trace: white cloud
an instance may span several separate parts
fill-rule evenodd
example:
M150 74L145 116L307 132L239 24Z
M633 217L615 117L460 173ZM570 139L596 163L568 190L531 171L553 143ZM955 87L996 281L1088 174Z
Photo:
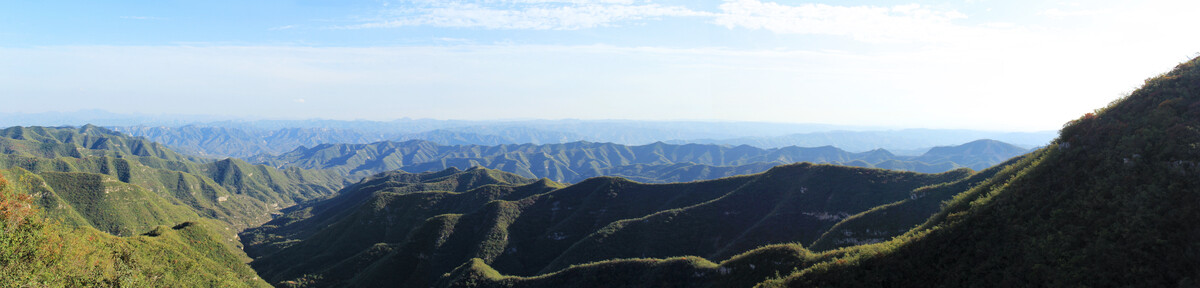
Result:
M268 28L268 31L276 31L292 29L299 27L295 25L282 25L284 26L280 26Z
M804 4L793 6L755 0L728 0L720 6L721 13L716 16L715 23L730 28L762 29L778 33L847 36L857 40L871 42L890 42L939 41L955 34L963 34L966 28L953 24L953 20L966 18L967 16L956 11L942 11L914 4L887 7L879 6L835 6L823 4Z
M341 27L353 29L422 26L497 29L561 30L573 30L600 27L614 26L621 22L664 17L705 16L709 13L690 10L684 7L653 4L634 5L632 1L623 0L605 1L557 1L535 0L509 0L507 1L485 1L481 3L469 3L454 1L411 1L407 7L389 10L383 18L365 23Z
M299 103L305 103L306 101L306 100L302 98L297 98L299 99L294 99L294 102Z

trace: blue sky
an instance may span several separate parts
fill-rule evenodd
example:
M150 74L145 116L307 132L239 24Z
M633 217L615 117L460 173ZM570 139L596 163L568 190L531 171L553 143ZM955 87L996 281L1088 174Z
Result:
M160 1L95 3L91 1L8 1L0 5L0 102L0 114L99 109L120 113L197 114L260 119L318 118L388 120L402 117L448 119L564 119L715 120L820 123L874 126L1008 130L1054 130L1066 121L1103 106L1200 51L1200 39L1192 36L1193 14L1200 5L1191 1L802 1L491 0L485 1Z

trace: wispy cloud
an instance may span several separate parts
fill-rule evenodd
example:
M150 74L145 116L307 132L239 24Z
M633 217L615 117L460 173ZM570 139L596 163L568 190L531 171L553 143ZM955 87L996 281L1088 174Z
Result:
M685 17L696 18L731 29L765 30L781 34L798 34L843 36L865 42L916 42L939 41L957 36L975 34L970 27L955 24L954 20L967 18L965 14L952 10L941 10L915 4L888 6L841 6L821 4L788 5L758 0L727 0L711 11L701 11L681 6L672 6L645 1L623 0L521 0L447 1L409 0L400 5L389 6L380 16L358 24L338 27L352 29L408 27L421 26L516 30L573 30L617 26L630 22Z
M721 13L716 14L715 23L730 28L761 29L778 33L847 36L861 41L874 42L908 42L941 39L950 34L958 34L964 27L952 24L953 20L966 18L967 16L956 11L941 11L915 4L891 6L837 6L822 4L785 5L772 2L764 2L756 0L734 0L723 3L720 7Z
M408 1L404 7L386 11L382 19L341 27L350 29L424 26L499 29L549 30L574 30L599 27L615 26L622 22L664 17L707 16L711 13L696 11L680 6L667 6L656 4L636 4L629 0L588 1L574 0L561 1L540 0L505 0L474 3L462 1Z
M284 26L280 26L268 28L269 31L276 31L293 29L299 27L296 25L282 25Z

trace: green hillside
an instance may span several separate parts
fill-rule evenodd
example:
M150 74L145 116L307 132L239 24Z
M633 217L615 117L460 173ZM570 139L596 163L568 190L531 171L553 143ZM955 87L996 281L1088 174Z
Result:
M0 130L0 151L4 154L30 156L45 158L69 157L80 158L87 156L108 156L112 157L133 156L150 157L173 161L193 160L194 159L171 151L164 146L142 138L134 138L106 129L90 125L77 128L62 127L58 128L46 127L12 127Z
M793 147L762 149L744 145L734 147L705 144L676 145L660 143L637 146L603 143L580 142L540 145L529 144L485 146L472 145L448 146L426 141L413 140L404 142L378 142L370 144L323 144L311 148L301 147L278 156L260 155L252 161L278 167L299 167L307 169L329 169L356 178L393 170L416 172L438 171L451 167L462 169L478 166L505 171L529 178L547 178L560 182L575 183L591 177L608 176L624 177L647 183L684 182L758 173L778 165L800 162L825 163L872 168L881 168L929 173L939 173L963 167L986 168L1027 152L1021 148L992 140L982 140L953 147L940 147L921 157L895 155L882 149L859 153L852 153L831 146L807 148Z
M401 242L415 229L431 217L448 213L465 213L474 211L494 200L513 200L554 190L562 185L550 181L523 178L509 173L486 169L472 169L465 171L452 170L415 174L394 171L378 175L346 188L338 197L289 209L287 215L241 234L247 250L256 259L253 265L267 279L285 279L311 273L348 258L379 243Z
M0 175L0 273L0 286L7 287L268 287L245 262L245 256L231 243L214 231L227 227L224 223L200 219L195 222L183 222L166 226L156 226L143 235L116 237L87 226L67 226L46 218L35 204L33 193L40 193L23 184L12 184ZM130 189L118 186L108 189ZM114 191L109 194L129 193Z
M606 260L533 277L505 276L484 261L474 260L457 268L438 284L459 287L553 287L562 285L569 274L576 287L743 286L776 287L1018 287L1041 286L1116 287L1195 287L1200 275L1196 220L1200 218L1194 204L1200 202L1200 179L1193 176L1200 172L1200 153L1194 152L1200 138L1200 59L1193 59L1170 72L1148 80L1145 86L1126 97L1066 125L1055 143L997 170L988 170L993 176L951 197L940 211L915 228L888 241L813 253L797 246L765 246L714 265L696 260L684 265L666 264L684 262L664 260ZM969 179L926 188L926 193L979 180ZM880 217L879 211L917 204L885 206L860 217ZM743 257L755 262L755 266L738 267L733 261ZM835 240L826 240L826 248L840 245ZM778 277L756 271L777 271Z
M968 171L959 170L940 174L923 174L851 167L802 163L777 167L755 176L753 180L721 197L701 204L680 209L666 210L643 217L616 221L578 241L539 272L546 273L565 268L569 265L615 258L637 258L693 255L713 259L724 259L744 251L766 244L794 242L809 243L840 220L873 207L907 198L914 189L929 185L954 181L969 175Z
M403 283L408 287L429 286L443 279L437 277L476 257L506 274L537 275L573 265L614 258L698 255L723 259L765 244L812 241L843 218L877 206L908 198L915 188L960 180L973 174L965 169L936 175L806 163L776 167L765 173L696 182L665 184L645 184L614 177L594 178L556 190L546 179L536 182L504 172L481 168L413 174L394 171L374 176L343 190L337 197L291 209L286 216L241 234L256 270L271 283L305 286L379 286L388 283ZM485 186L463 186L461 180L445 184L445 179L488 179ZM472 175L503 175L509 180L495 180L499 176L481 177Z
M291 168L281 170L261 165L254 165L235 159L216 161L188 158L147 140L125 136L99 127L86 126L78 128L16 127L0 130L0 147L5 153L0 155L0 169L19 168L41 175L53 172L102 174L122 183L139 188L173 203L186 205L200 215L225 221L240 229L256 226L271 219L270 213L296 203L330 195L343 185L343 178L330 171L313 171ZM86 192L90 188L56 189L62 192ZM76 187L83 184L76 183L64 187ZM61 195L65 197L91 197L87 196ZM49 181L56 185L67 182ZM60 176L57 180L72 180Z
M75 172L69 173L47 172L39 175L45 180L45 184L52 188L51 192L86 220L90 226L117 236L129 236L144 233L159 225L168 225L198 219L198 215L186 206L170 203L168 199L152 193L138 186L125 183L107 175Z
M241 249L236 232L270 220L270 213L299 202L328 196L341 186L343 179L330 171L307 171L296 168L282 170L232 159L213 161L185 157L159 145L139 138L132 138L93 126L78 128L15 127L0 131L0 174L13 181L3 181L4 199L0 199L0 214L8 228L0 232L1 286L42 287L182 287L268 287L246 263L250 260Z

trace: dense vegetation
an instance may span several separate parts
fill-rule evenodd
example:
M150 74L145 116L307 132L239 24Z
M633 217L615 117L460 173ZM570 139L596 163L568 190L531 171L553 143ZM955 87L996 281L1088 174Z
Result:
M882 149L859 153L852 153L833 147L761 149L748 146L731 147L699 144L675 145L660 143L638 146L630 146L608 143L573 142L564 144L479 146L475 145L447 146L427 141L381 142L369 144L325 144L310 148L303 147L281 155L256 157L254 161L278 167L298 167L308 169L330 169L356 178L385 171L402 170L413 172L439 171L451 167L462 169L479 166L505 171L532 178L548 178L555 181L571 183L598 176L616 176L649 183L683 182L757 173L778 165L800 162L827 163L863 167L873 167L930 173L939 173L963 167L979 170L992 166L1012 157L1026 153L1025 149L993 140L980 140L953 147L938 147L922 156L896 156Z
M248 260L235 245L214 231L226 224L209 220L192 218L197 222L182 222L172 225L155 227L138 236L116 237L87 226L64 225L52 219L47 219L36 205L31 191L21 189L29 186L14 185L0 175L0 286L7 287L268 287L244 262Z
M427 286L440 280L439 276L474 258L509 274L534 275L553 271L573 265L614 258L698 255L723 259L764 244L813 241L842 218L884 204L909 198L914 188L957 181L973 174L965 169L939 174L925 174L807 163L781 166L760 174L689 183L645 184L609 177L594 178L562 188L547 179L536 181L508 173L482 168L413 174L395 171L373 176L342 191L337 197L296 207L285 216L241 235L260 275L272 283L302 286L378 286L382 285Z

